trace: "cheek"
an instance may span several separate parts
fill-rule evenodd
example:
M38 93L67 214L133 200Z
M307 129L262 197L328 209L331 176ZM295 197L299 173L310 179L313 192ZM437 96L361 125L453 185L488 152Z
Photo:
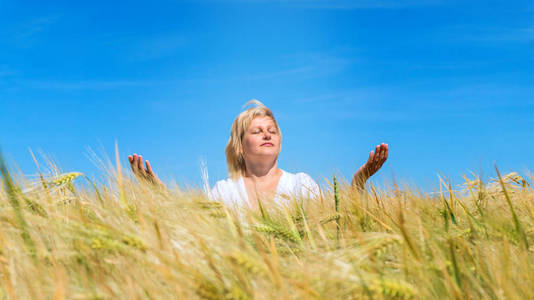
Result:
M258 143L257 139L254 138L254 136L246 136L243 141L243 145L245 149L250 149L254 147Z
M281 149L281 140L279 136L273 136L273 141L277 144L277 148L280 149Z

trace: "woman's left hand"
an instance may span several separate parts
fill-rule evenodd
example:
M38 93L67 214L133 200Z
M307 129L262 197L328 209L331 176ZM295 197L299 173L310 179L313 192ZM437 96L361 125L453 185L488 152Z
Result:
M376 146L375 150L371 151L367 162L358 169L353 178L353 184L362 189L366 181L380 169L388 157L388 145L384 143Z

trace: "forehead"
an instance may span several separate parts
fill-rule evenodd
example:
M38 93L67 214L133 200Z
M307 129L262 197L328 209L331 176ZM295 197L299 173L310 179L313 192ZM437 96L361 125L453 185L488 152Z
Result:
M261 127L276 126L276 125L272 118L267 116L261 116L253 118L249 126L250 127Z

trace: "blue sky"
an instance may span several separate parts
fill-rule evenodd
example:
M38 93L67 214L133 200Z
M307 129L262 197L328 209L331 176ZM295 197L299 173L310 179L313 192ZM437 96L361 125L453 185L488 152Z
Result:
M224 151L231 123L245 102L253 98L259 99L274 111L284 135L279 167L291 172L307 172L319 181L336 173L349 178L364 161L375 144L386 141L390 146L390 158L374 179L378 183L390 182L392 177L431 190L437 186L440 171L458 184L464 171L483 172L483 176L494 175L493 163L497 163L503 172L518 171L523 173L534 165L534 4L530 1L449 1L427 0L398 1L326 0L194 0L186 1L72 2L0 1L0 146L5 155L26 174L34 174L36 170L28 150L41 151L54 157L65 171L79 171L98 176L98 171L86 156L88 148L113 156L114 140L118 141L124 164L128 153L137 152L147 157L163 179L175 178L183 184L201 185L199 159L207 160L211 185L227 175Z

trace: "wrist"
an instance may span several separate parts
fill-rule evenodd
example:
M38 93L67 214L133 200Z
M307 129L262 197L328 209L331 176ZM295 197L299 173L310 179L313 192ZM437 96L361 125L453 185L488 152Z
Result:
M364 170L360 169L354 174L353 179L357 181L367 181L370 177Z
M353 176L352 185L358 188L359 189L363 189L363 188L365 185L368 178L368 177L361 173L362 172L358 172Z

